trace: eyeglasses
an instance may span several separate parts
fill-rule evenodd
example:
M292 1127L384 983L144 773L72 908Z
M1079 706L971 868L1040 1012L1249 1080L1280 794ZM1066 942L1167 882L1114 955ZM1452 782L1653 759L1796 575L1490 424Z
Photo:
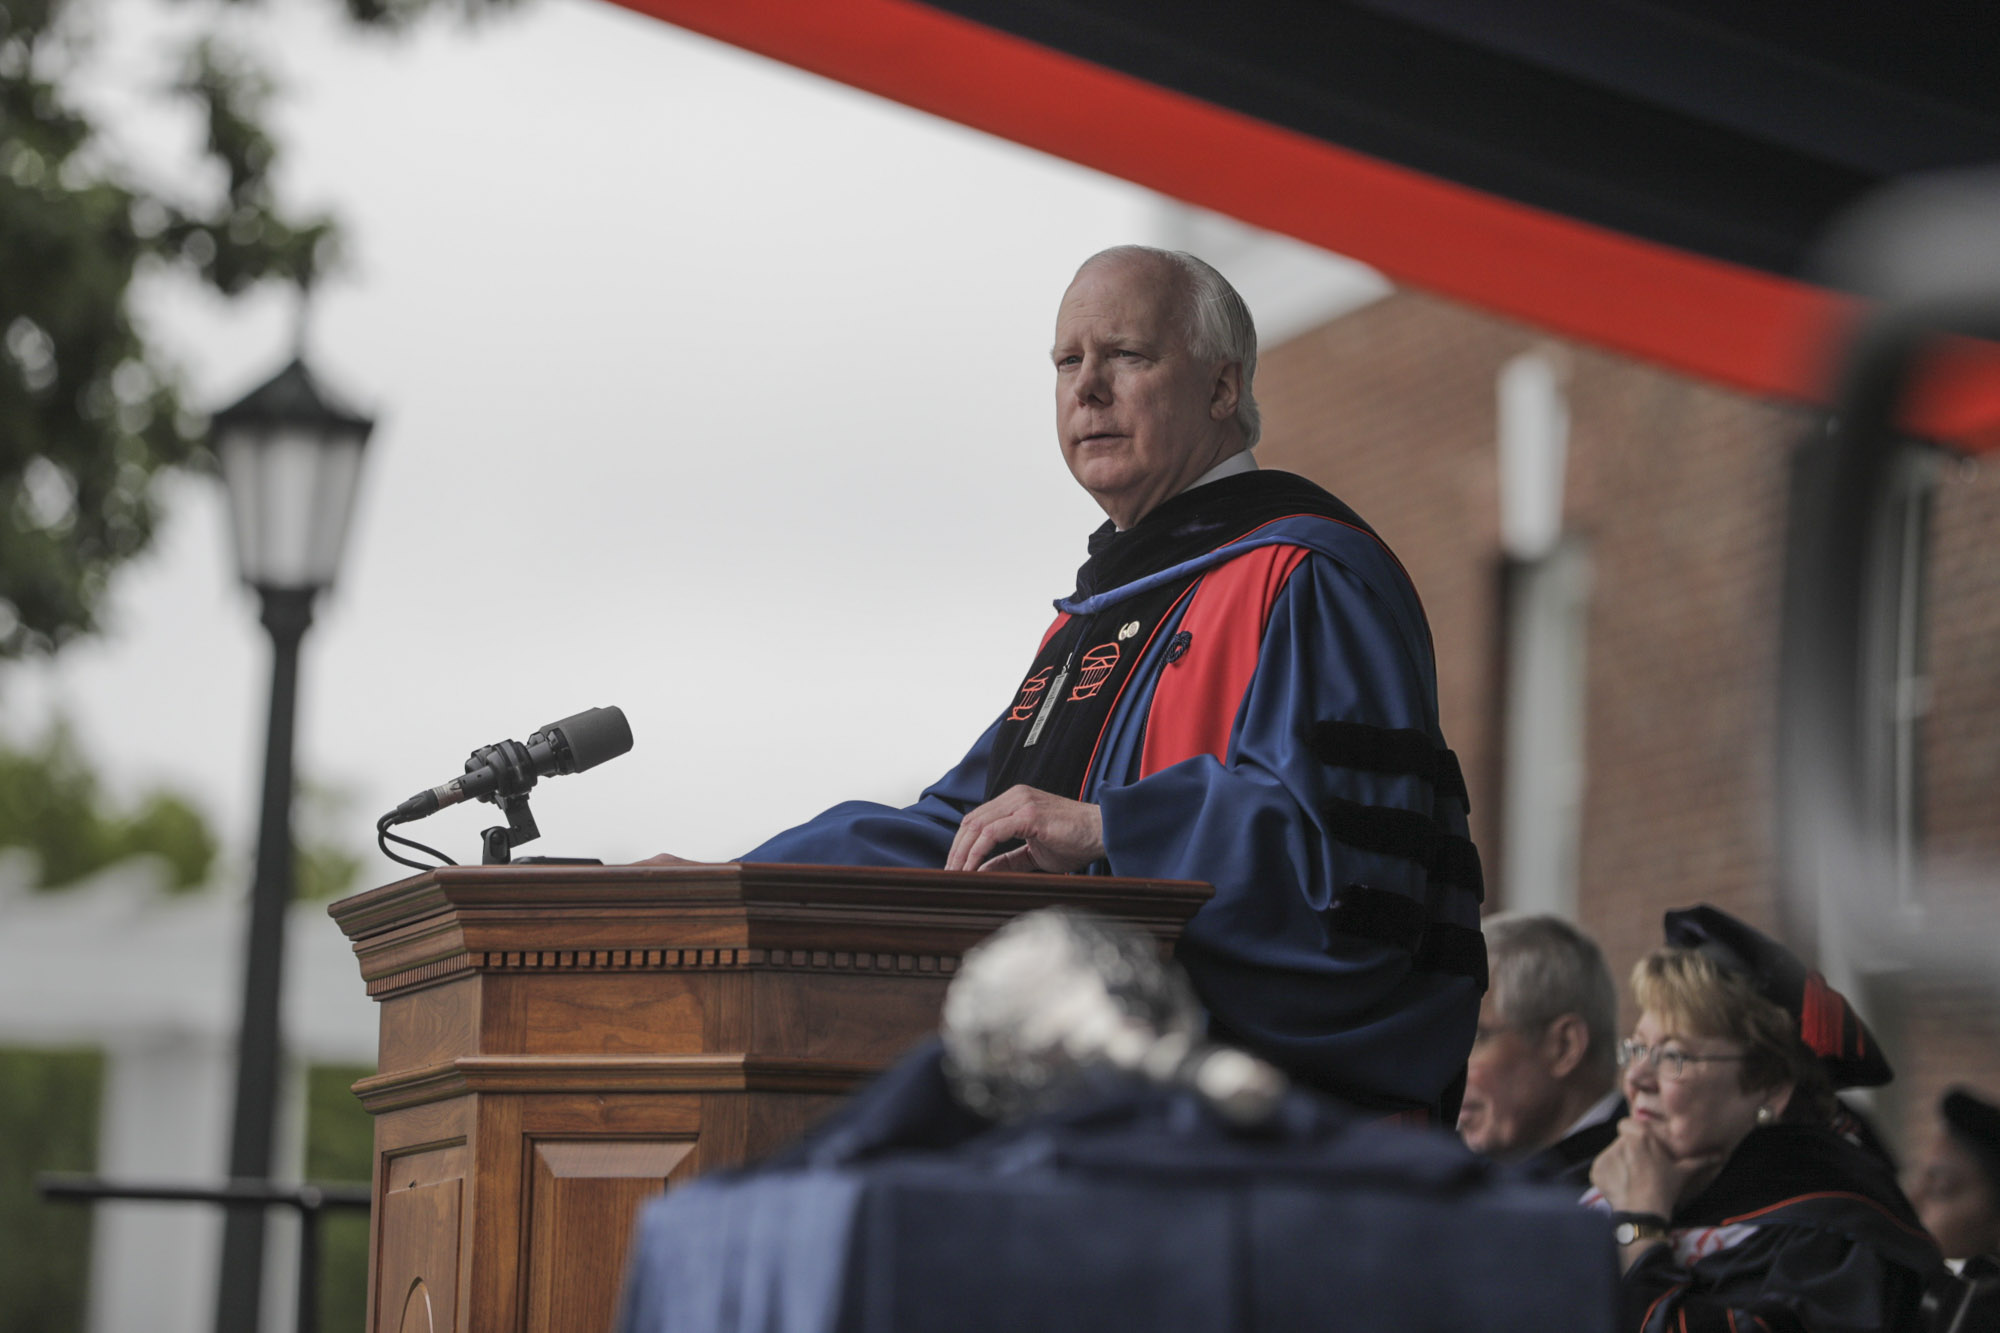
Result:
M1665 1081L1677 1081L1683 1077L1689 1064L1716 1062L1738 1062L1748 1059L1746 1055L1716 1055L1702 1056L1692 1055L1667 1045L1650 1046L1635 1039L1625 1039L1616 1048L1617 1065L1622 1069L1629 1069L1649 1061L1653 1063L1659 1077Z

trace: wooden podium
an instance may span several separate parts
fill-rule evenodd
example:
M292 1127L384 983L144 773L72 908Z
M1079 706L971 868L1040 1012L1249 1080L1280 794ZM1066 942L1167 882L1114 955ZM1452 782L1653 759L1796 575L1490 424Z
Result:
M371 1333L605 1333L612 1321L632 1217L643 1198L703 1170L756 1157L784 1143L935 1026L945 986L963 952L1009 918L1034 908L1067 903L1141 927L1170 942L1211 891L1205 884L1089 877L731 864L693 867L519 866L439 869L337 902L330 912L352 941L369 994L381 1003L379 1072L354 1088L376 1120L369 1301Z

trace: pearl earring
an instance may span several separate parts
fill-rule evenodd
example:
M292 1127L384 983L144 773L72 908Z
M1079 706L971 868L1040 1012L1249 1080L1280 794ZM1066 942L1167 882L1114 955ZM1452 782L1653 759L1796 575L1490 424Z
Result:
M1758 1108L1755 1115L1756 1124L1760 1126L1767 1126L1773 1123L1777 1117L1769 1105L1763 1105Z

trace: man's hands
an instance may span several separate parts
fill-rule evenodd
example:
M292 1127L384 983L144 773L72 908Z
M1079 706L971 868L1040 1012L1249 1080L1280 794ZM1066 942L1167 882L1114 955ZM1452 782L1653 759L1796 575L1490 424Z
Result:
M1097 805L1065 799L1032 787L1017 785L964 816L943 868L950 870L974 870L1065 873L1082 868L1104 856L1101 812ZM686 866L711 864L662 853L633 863L657 866ZM1004 843L1021 839L1025 845L995 856L995 850Z
M965 815L944 866L945 870L1036 871L1066 873L1083 867L1104 856L1101 810L1097 805L1065 799L1029 786L1017 785ZM1017 839L1025 840L1025 845L998 855L992 855L1001 844Z

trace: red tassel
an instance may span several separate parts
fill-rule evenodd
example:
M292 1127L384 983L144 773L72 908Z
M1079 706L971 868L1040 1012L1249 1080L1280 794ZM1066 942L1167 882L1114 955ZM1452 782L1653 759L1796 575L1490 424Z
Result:
M1844 999L1827 984L1822 975L1815 971L1806 978L1800 1021L1800 1034L1803 1041L1820 1058L1839 1057L1843 1052L1843 1038L1847 1009Z

